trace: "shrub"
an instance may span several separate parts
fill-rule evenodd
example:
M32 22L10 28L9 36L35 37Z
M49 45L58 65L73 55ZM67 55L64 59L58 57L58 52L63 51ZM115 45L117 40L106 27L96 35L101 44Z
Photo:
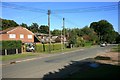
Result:
M2 50L7 49L17 49L21 48L22 44L23 43L19 40L8 40L6 41L2 41ZM1 42L0 41L0 43L1 43Z
M49 52L49 44L36 44L35 48L36 52L44 52L44 50L43 45L45 48L45 52ZM60 50L61 48L61 43L51 43L50 47L51 51L56 50ZM62 43L62 47L65 47L63 45Z
M4 41L0 41L0 48L1 54L0 55L5 55L5 49L7 52L7 54L15 54L17 51L17 53L21 53L22 42L19 40L6 40ZM18 49L18 51L15 50Z
M41 44L36 44L35 49L36 52L43 52L43 45Z

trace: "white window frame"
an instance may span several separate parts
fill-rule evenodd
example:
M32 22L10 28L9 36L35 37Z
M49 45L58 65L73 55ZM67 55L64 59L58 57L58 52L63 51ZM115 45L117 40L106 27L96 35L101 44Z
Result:
M16 38L16 34L9 34L9 38Z
M32 39L32 35L28 35L28 39Z
M20 39L23 39L24 38L24 34L20 34Z

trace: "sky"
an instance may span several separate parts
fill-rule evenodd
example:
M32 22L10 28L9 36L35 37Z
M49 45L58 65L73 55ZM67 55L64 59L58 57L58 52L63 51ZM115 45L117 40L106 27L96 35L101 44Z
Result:
M101 20L106 20L112 24L116 32L117 30L118 32L118 8L117 8L113 10L110 8L107 10L102 11L104 10L101 9L105 7L103 6L118 5L118 2L6 2L11 5L8 8L4 7L2 7L2 15L1 13L0 17L4 19L8 19L16 21L18 24L25 23L28 25L31 25L33 23L38 23L40 25L47 25L48 23L48 18L47 11L50 10L51 10L50 19L50 30L58 29L62 29L63 23L62 19L65 18L65 28L82 28L86 26L88 26L93 22L97 22ZM12 5L23 6L19 9L14 9ZM89 11L92 7L97 8L99 9L95 10ZM3 5L7 3L2 2L2 6ZM85 9L88 9L88 11L85 11ZM41 11L44 10L43 12ZM70 13L73 12L75 13Z

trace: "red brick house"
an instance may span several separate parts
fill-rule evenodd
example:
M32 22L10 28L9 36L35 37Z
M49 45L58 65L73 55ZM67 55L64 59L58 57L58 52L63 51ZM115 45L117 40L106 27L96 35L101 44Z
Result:
M12 27L2 31L0 31L0 36L1 40L20 40L24 43L33 43L34 41L34 33L33 33L29 30L23 27L19 26L17 27Z

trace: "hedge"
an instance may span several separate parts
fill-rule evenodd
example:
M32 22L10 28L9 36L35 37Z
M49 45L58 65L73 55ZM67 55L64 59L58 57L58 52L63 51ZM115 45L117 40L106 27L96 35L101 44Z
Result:
M1 51L0 55L8 55L12 54L21 53L22 51L21 52L22 42L19 40L2 40L4 41L0 41L0 53ZM17 52L16 50L17 48ZM8 52L5 52L6 51Z
M49 44L36 44L35 48L36 50L34 51L39 52L49 52ZM61 43L51 43L50 47L51 49L51 51L56 50L60 50L61 48ZM45 47L45 51L43 47L43 45ZM63 48L63 43L62 46Z
M35 49L36 52L43 52L43 45L41 44L36 44Z
M17 49L21 48L22 44L23 43L19 40L8 40L0 42L1 44L2 42L2 50L7 49Z

